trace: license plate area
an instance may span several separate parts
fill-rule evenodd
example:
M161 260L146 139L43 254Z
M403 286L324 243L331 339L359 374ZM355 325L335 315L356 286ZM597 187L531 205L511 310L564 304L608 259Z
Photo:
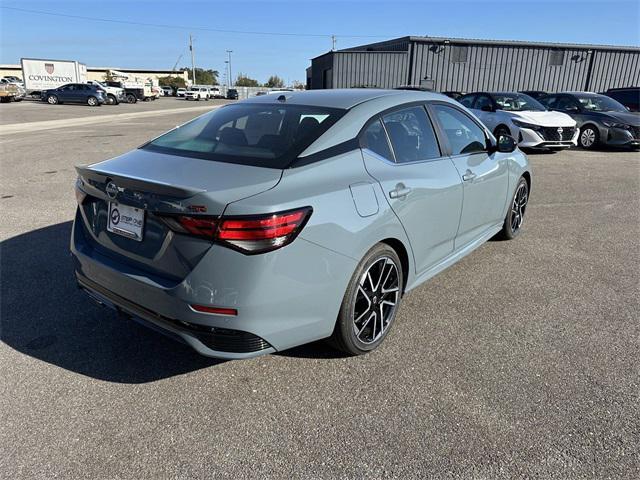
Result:
M136 241L142 241L143 237L145 210L113 202L109 202L108 207L108 217L107 230L112 233L126 237Z

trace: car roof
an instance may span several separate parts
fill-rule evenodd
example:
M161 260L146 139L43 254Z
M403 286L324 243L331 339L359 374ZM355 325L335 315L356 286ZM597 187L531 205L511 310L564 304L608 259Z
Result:
M284 96L286 104L314 106L320 106L330 108L350 109L359 104L379 98L393 96L396 103L408 102L416 100L437 100L443 97L439 94L429 92L405 90L394 90L374 89L354 88L352 89L330 89L287 92L277 96ZM274 95L263 95L254 97L242 101L242 103L274 103Z
M567 91L563 92L559 92L555 95L561 94L574 95L591 96L595 96L602 95L595 92L581 91Z

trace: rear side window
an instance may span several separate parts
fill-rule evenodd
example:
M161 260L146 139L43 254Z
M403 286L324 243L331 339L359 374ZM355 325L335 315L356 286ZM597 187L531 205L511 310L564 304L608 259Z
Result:
M433 159L441 156L438 143L432 126L424 107L416 106L392 112L383 116L383 121L391 142L395 156L396 162L401 163Z
M438 120L448 139L452 151L452 155L467 154L486 151L486 138L484 132L470 117L456 109L445 105L435 104L433 107L436 113Z
M310 106L295 105L251 104L234 104L217 109L167 133L140 148L166 153L217 161L270 168L287 168L294 159L340 118L344 115L345 110Z
M385 158L393 161L393 156L389 146L387 135L379 119L370 124L364 132L362 139L363 147L368 149Z

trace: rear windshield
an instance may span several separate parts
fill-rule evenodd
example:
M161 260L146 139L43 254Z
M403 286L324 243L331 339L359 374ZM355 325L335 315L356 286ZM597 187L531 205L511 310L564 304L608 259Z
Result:
M346 110L310 106L270 104L235 104L222 107L204 115L153 140L140 148L158 152L224 162L279 169L287 168L294 159L340 118L345 114Z

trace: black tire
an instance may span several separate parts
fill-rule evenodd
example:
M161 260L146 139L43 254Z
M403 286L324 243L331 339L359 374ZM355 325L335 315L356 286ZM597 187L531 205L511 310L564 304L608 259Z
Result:
M498 125L500 126L497 126L494 132L494 136L498 139L500 135L507 135L511 136L511 134L510 130L507 126L503 125Z
M114 95L110 94L108 94L105 103L108 105L115 105L116 103L116 98Z
M137 97L132 93L127 93L126 95L126 99L127 103L131 104L135 104L137 101Z
M521 177L517 185L510 203L509 208L501 231L498 236L503 239L510 240L518 236L521 232L529 197L529 187L528 183L524 177Z
M581 148L586 149L593 149L599 144L600 140L599 132L597 128L593 125L588 124L582 127L580 131L580 135L578 139L578 143Z
M89 96L87 99L87 105L95 107L96 106L100 106L100 104L97 98L93 96Z
M48 95L46 101L47 99L47 103L51 105L55 105L60 103L58 97L55 95Z
M403 277L402 264L395 250L385 243L379 243L367 252L358 265L348 285L339 313L333 333L329 341L332 346L350 355L362 355L377 348L387 335L394 322L403 292ZM380 279L371 280L375 277Z

